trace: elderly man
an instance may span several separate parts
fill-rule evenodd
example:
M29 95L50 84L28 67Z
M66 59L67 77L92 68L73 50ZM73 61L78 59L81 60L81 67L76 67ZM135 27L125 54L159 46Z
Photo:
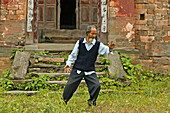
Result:
M97 35L97 27L93 25L89 25L86 32L87 36L86 38L83 38L77 41L74 48L72 52L69 56L67 63L66 61L66 66L64 67L66 72L70 72L71 71L68 82L67 83L64 90L63 97L64 100L66 104L72 96L74 92L75 92L83 77L84 77L85 80L88 87L89 95L90 93L90 98L88 101L88 105L91 106L93 105L96 106L96 100L98 96L100 89L100 85L99 81L95 72L95 62L97 58L98 54L106 55L110 54L113 49L115 46L112 42L106 46L102 43L98 41L95 39ZM71 64L75 61L72 71L71 70Z

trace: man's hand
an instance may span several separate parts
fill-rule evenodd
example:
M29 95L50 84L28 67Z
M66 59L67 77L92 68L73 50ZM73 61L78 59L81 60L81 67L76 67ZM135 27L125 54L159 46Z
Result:
M108 45L109 49L113 49L115 47L115 43L114 45L112 40L110 44L108 42Z
M66 73L69 73L71 70L69 66L67 65L66 64L64 68Z

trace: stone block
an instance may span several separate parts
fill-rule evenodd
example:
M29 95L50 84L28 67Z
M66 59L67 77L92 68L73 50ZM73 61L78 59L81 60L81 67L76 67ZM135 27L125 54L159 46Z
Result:
M160 15L155 15L155 19L161 20L160 19L163 17Z
M150 20L147 20L147 24L148 26L152 25L153 26L154 25L154 21Z
M155 15L151 14L147 14L145 17L146 20L154 20L155 19Z
M10 77L14 79L25 79L25 75L27 74L27 70L29 65L30 53L28 52L21 52L17 51L15 56L11 70Z
M163 7L164 6L160 3L157 4L157 9L162 9Z
M170 36L167 36L162 38L164 42L170 42Z
M147 20L136 20L135 24L138 25L145 25L147 22Z
M16 11L14 10L9 10L9 15L15 15L16 13Z
M154 14L154 10L152 9L147 9L147 14Z
M140 36L140 41L143 42L148 42L149 38L148 36Z
M16 10L16 14L19 15L23 15L24 14L24 10Z
M136 0L135 3L141 4L145 4L149 2L146 0Z
M146 9L155 9L155 5L153 4L145 4L144 7Z
M17 7L19 7L19 10L25 10L25 5L23 4L21 4Z
M6 15L0 15L0 19L3 20L7 20L7 19Z
M158 15L160 14L163 15L167 15L167 10L155 10L155 15L159 14Z
M135 9L135 14L146 14L147 13L147 9Z
M18 19L17 15L7 15L7 20L17 20Z
M18 15L18 20L24 20L25 18L25 16L23 15Z
M168 20L155 20L154 23L156 26L168 26Z
M136 30L149 30L148 26L144 25L135 25Z
M0 7L0 9L6 10L7 9L7 5L1 4Z
M163 30L169 31L170 30L170 26L163 26Z
M154 35L154 31L150 31L149 29L148 34L150 36Z
M3 15L7 15L8 14L8 10L1 10L0 14Z
M49 62L47 61L52 62L64 62L64 58L44 58L42 57L38 59L38 61L43 62Z
M7 9L10 10L18 10L18 5L16 4L11 4L7 6Z
M156 1L154 0L148 0L149 5L150 3L154 3Z
M162 41L162 37L158 36L156 36L155 39L155 41L159 41L158 42Z
M111 63L108 68L108 73L109 71L110 78L116 78L120 79L125 80L125 74L122 64L120 60L120 56L119 56L118 52L115 51L113 54L114 55L109 55L108 57L111 61Z
M144 9L144 4L136 4L135 10L136 9Z

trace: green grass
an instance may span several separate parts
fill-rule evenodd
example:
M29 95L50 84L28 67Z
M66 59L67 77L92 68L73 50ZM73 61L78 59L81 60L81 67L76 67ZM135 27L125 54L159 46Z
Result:
M75 94L74 94L70 101L69 100L68 105L65 105L62 100L62 94L57 91L54 93L47 93L50 91L46 90L42 90L38 93L34 95L30 96L24 95L26 94L11 95L7 95L1 94L0 97L0 113L169 113L170 109L170 101L169 88L170 90L169 78L167 78L160 81L142 81L141 83L137 84L131 84L131 86L121 87L116 87L114 88L114 92L100 92L99 96L97 100L97 106L95 107L88 107L87 102L89 98L89 94L87 92L87 87L79 87L77 91L79 92ZM61 91L62 92L63 88Z

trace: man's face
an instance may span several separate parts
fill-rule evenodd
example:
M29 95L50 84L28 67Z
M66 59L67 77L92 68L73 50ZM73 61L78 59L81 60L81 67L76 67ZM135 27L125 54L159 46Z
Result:
M97 35L97 31L96 28L91 28L91 32L88 34L89 38L95 39Z

